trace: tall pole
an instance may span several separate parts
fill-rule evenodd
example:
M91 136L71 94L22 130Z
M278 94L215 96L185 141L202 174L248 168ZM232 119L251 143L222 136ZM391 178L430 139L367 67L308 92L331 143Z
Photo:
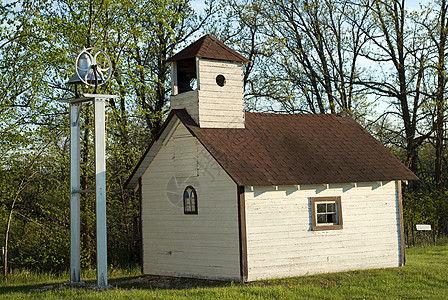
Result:
M80 283L80 192L79 194L80 186L80 129L79 116L80 104L70 104L70 127L71 143L70 141L71 148L70 152L71 160L71 193L70 216L71 240L70 249L71 253L70 266L70 277L72 283Z
M106 177L105 138L105 99L101 98L95 98L95 159L96 181L96 211L97 233L97 278L98 286L102 286L104 287L108 285L107 272L107 240L106 217Z
M117 96L111 95L103 95L96 94L98 86L102 85L108 81L112 73L112 63L110 59L104 51L94 47L92 47L82 50L76 59L75 66L75 75L71 77L67 84L75 85L75 93L75 98L60 100L70 104L71 151L71 254L71 260L70 275L72 283L80 283L80 193L92 192L89 190L80 190L80 134L79 115L81 103L93 100L95 109L95 160L96 182L96 211L97 233L97 282L100 287L108 287L107 268L107 239L106 216L106 164L105 147L106 143L105 126L105 100L109 98L117 98ZM77 84L84 84L87 86L95 87L94 94L83 94L80 98L76 88Z

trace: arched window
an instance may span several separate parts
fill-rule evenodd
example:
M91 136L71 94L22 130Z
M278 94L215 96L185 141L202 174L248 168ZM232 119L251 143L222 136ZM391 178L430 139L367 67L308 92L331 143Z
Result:
M184 191L183 195L184 213L185 214L196 214L198 213L197 204L197 194L195 189L191 186L187 186Z

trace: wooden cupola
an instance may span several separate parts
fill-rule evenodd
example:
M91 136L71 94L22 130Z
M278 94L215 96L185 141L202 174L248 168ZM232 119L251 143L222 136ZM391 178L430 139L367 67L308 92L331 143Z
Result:
M172 88L172 94L170 99L171 109L185 109L200 127L205 128L244 128L244 106L243 65L249 61L237 52L233 50L211 35L206 35L167 60L171 64Z

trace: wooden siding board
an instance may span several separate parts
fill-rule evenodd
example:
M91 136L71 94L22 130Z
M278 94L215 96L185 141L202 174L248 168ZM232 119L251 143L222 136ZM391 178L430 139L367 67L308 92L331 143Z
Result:
M224 87L222 87L218 86L213 76L213 80L209 79L210 80L203 80L201 87L201 94L202 96L202 92L215 92L213 93L219 92L223 93L224 91L227 95L228 91L233 93L238 92L238 93L241 98L242 94L241 96L243 90L241 81L227 81L227 79ZM225 95L227 99L232 99L229 94L229 96Z
M170 103L171 109L185 109L190 115L193 120L197 123L199 122L199 114L198 110L199 106L198 100L198 91L188 91L190 92L186 92L179 94L170 96Z
M303 239L294 242L294 244L289 244L289 239L279 239L272 242L271 245L267 246L266 245L265 241L259 241L251 242L253 247L257 247L257 250L250 252L254 257L259 255L270 254L275 249L277 249L276 253L283 253L291 255L291 251L301 251L299 252L313 251L313 249L327 249L326 245L319 246L325 242L319 243L319 240L314 240L310 241L310 239L303 238ZM364 242L358 240L354 241L350 240L341 241L337 243L334 243L335 247L340 250L346 252L345 248L349 248L359 246L373 247L377 247L379 243L385 246L382 248L391 249L396 248L396 243L395 239L391 239L385 240L381 237L377 237L379 238L370 239ZM279 246L281 248L279 251ZM316 245L317 242L319 245Z
M345 260L349 257L348 261L349 261L361 264L366 263L365 259L374 259L377 257L384 257L388 263L393 262L395 265L397 262L393 255L393 251L388 250L385 248L377 248L370 251L351 252L348 256L346 252L341 251L337 253L331 252L323 253L319 255L316 255L311 252L307 255L283 256L279 253L273 257L272 255L268 256L268 255L252 258L251 268L257 268L270 267L274 268L277 266L291 264L290 268L298 266L305 267L312 270L314 264L322 262L329 262L336 267L341 262Z
M204 128L244 128L244 109L243 92L242 77L243 71L242 64L231 62L220 62L204 59L199 59L199 75L200 85L198 95L199 106L198 107L199 125ZM227 79L224 86L218 86L216 82L216 76L221 74Z
M191 277L196 278L201 276L201 274L210 274L208 278L212 279L225 280L231 280L235 279L233 272L233 266L226 268L219 266L219 272L215 271L218 266L209 265L211 266L198 266L193 270L187 266L180 265L176 264L167 264L147 263L145 266L146 269L150 269L155 270L153 275L181 277ZM194 263L193 261L189 263Z
M220 61L211 59L206 59L202 58L200 61L203 68L208 68L206 67L212 68L217 67L215 66L222 68L228 68L233 69L235 68L234 65L236 64L233 62ZM243 64L239 63L235 63L239 66L239 68L242 68Z
M263 266L256 268L250 268L249 272L255 274L262 274L263 271L269 271L271 278L288 277L294 276L298 273L313 274L344 271L356 269L363 269L384 268L389 267L395 262L389 260L387 256L375 256L365 262L354 262L348 257L345 259L341 259L338 263L322 261L316 262L311 270L308 263L290 265L292 264L288 263L269 268ZM254 275L251 280L261 280L265 278L260 275Z
M281 249L278 249L278 245L262 246L256 251L252 251L250 255L253 260L269 260L275 252L275 257L282 257L286 258L297 257L303 257L309 255L315 256L314 251L320 251L321 255L331 255L346 254L350 251L350 255L357 253L366 253L370 251L376 252L378 249L394 252L398 249L396 243L396 239L381 239L377 238L364 243L357 241L348 241L336 243L334 242L329 245L323 245L324 242L319 243L319 240L315 240L314 243L307 243L306 239L303 239L303 243L298 244L298 243L292 245L288 244L286 246L283 244ZM361 245L366 247L368 249L361 249ZM319 255L315 257L318 259Z
M197 241L185 238L180 238L182 239L177 238L175 243L181 243L183 246L188 247L193 246L201 248L208 247L219 248L215 251L220 251L219 249L223 249L227 254L229 250L233 249L238 246L238 241L233 239L229 240L212 240L208 241L204 240ZM173 240L169 237L164 237L158 239L160 243L156 245L159 246L170 244ZM157 238L157 234L147 234L144 236L148 239ZM147 247L154 247L154 244L151 244Z
M246 208L248 275L248 281L262 279L365 268L398 266L400 247L397 242L400 238L397 229L397 207L395 182L384 182L382 187L376 183L364 183L358 188L352 188L350 184L343 184L323 189L319 185L301 186L301 190L291 186L279 186L277 192L272 186L245 188ZM330 197L341 196L344 228L339 230L311 231L310 197Z
M240 276L238 235L239 237L237 194L237 186L224 170L217 164L208 152L189 132L184 125L179 125L165 145L154 158L142 177L142 221L144 253L143 264L145 274L158 274L238 280ZM198 215L184 215L183 211L182 194L186 185L191 185L195 187L198 194Z

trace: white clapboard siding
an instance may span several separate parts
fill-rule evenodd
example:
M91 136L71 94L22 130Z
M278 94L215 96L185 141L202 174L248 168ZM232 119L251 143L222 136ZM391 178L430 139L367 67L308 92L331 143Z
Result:
M170 97L171 109L186 109L194 121L200 126L206 128L244 128L244 109L243 68L242 63L221 61L205 59L199 59L198 64L198 90L185 92ZM217 84L216 78L219 74L225 76L225 83L222 87Z
M178 124L171 136L157 154L142 177L142 225L143 247L143 269L145 274L239 280L240 276L239 253L239 234L238 217L237 186L224 170L217 164L208 152L189 132L183 124ZM198 215L185 215L183 211L182 194L187 185L191 185L196 188L198 199Z
M223 69L228 68L234 70L236 65L241 71L240 70L241 77L243 73L242 70L243 64L241 63L232 62L228 61L221 61L210 59L201 59L200 62L200 70L208 71L212 70L217 67Z
M243 90L241 89L233 89L229 91L228 90L225 94L219 93L214 92L216 91L205 91L201 90L200 93L201 97L205 97L209 100L206 102L201 103L201 108L207 107L207 104L214 105L232 105L231 103L227 103L227 99L241 98L243 95ZM224 95L227 98L223 98Z
M175 95L170 96L170 105L171 109L185 109L196 123L199 123L199 110L198 95L198 91L188 91L190 92L186 92Z
M330 184L328 189L326 185L295 186L280 186L276 188L271 186L246 188L245 194L248 267L248 280L254 280L357 269L389 267L398 266L400 262L399 224L397 182L371 183L358 183L356 188L353 184ZM312 231L310 197L326 197L328 196L340 196L342 205L343 230L334 230Z
M199 105L199 126L206 128L244 128L244 112L243 89L243 65L240 63L200 59L198 64L199 68L199 91L198 95ZM224 87L218 86L215 78L219 75L223 75L226 79Z

